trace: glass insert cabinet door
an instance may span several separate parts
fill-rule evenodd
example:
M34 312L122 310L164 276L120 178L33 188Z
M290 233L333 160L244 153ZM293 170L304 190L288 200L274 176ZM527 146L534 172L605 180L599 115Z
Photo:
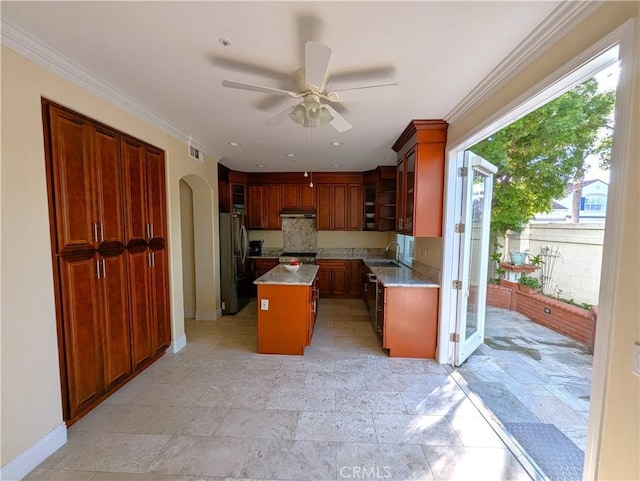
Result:
M484 341L484 333L490 236L490 225L493 176L497 170L496 166L467 150L464 155L463 178L464 186L460 227L458 229L462 238L460 244L459 279L461 283L458 293L458 303L456 323L455 365L460 366Z

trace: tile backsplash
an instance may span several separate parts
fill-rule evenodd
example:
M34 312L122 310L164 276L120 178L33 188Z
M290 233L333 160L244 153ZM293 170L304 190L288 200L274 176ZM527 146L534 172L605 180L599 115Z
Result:
M316 218L282 218L283 245L284 251L295 252L318 252L317 241Z

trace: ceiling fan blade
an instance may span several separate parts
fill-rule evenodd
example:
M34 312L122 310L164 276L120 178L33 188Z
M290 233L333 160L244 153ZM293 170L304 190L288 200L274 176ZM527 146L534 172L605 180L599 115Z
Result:
M397 97L398 89L398 84L393 83L391 84L386 84L338 90L332 92L327 95L337 94L337 102L367 101L370 100L392 100Z
M337 131L341 133L345 132L349 130L353 127L351 123L331 106L327 104L322 104L329 112L332 115L333 119L330 123Z
M326 75L332 50L327 46L318 42L309 41L305 43L305 81L308 86L313 86L319 90L322 88Z
M291 106L286 109L265 122L264 125L271 127L276 126L280 124L285 120L289 118L289 114L292 110L294 106Z
M256 85L240 82L229 80L222 80L222 86L230 88L252 91L277 95L287 95L298 98L299 94L286 90Z

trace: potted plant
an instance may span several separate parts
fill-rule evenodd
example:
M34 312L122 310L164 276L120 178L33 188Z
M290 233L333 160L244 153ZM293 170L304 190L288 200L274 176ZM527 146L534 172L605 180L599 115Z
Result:
M540 283L539 279L530 276L525 273L522 273L519 280L519 289L524 292L530 293L534 293L538 291L541 287L541 283Z
M524 263L526 254L521 252L510 252L509 254L511 263L514 265L521 265Z

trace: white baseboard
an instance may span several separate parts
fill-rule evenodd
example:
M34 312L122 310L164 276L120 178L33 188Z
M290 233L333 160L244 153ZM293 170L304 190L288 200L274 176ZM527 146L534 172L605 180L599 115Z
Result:
M185 309L184 312L184 318L187 319L195 319L196 311L193 309Z
M173 353L177 353L178 352L185 347L187 343L186 334L183 334L182 336L175 340L171 342L171 349Z
M217 320L220 316L221 314L221 310L217 310L219 311L210 312L204 311L196 311L195 314L195 320L202 321L213 321ZM220 314L217 313L219 312Z
M67 441L67 429L65 423L63 422L21 454L19 455L0 469L0 480L5 481L18 481L25 477L47 458L64 445Z

